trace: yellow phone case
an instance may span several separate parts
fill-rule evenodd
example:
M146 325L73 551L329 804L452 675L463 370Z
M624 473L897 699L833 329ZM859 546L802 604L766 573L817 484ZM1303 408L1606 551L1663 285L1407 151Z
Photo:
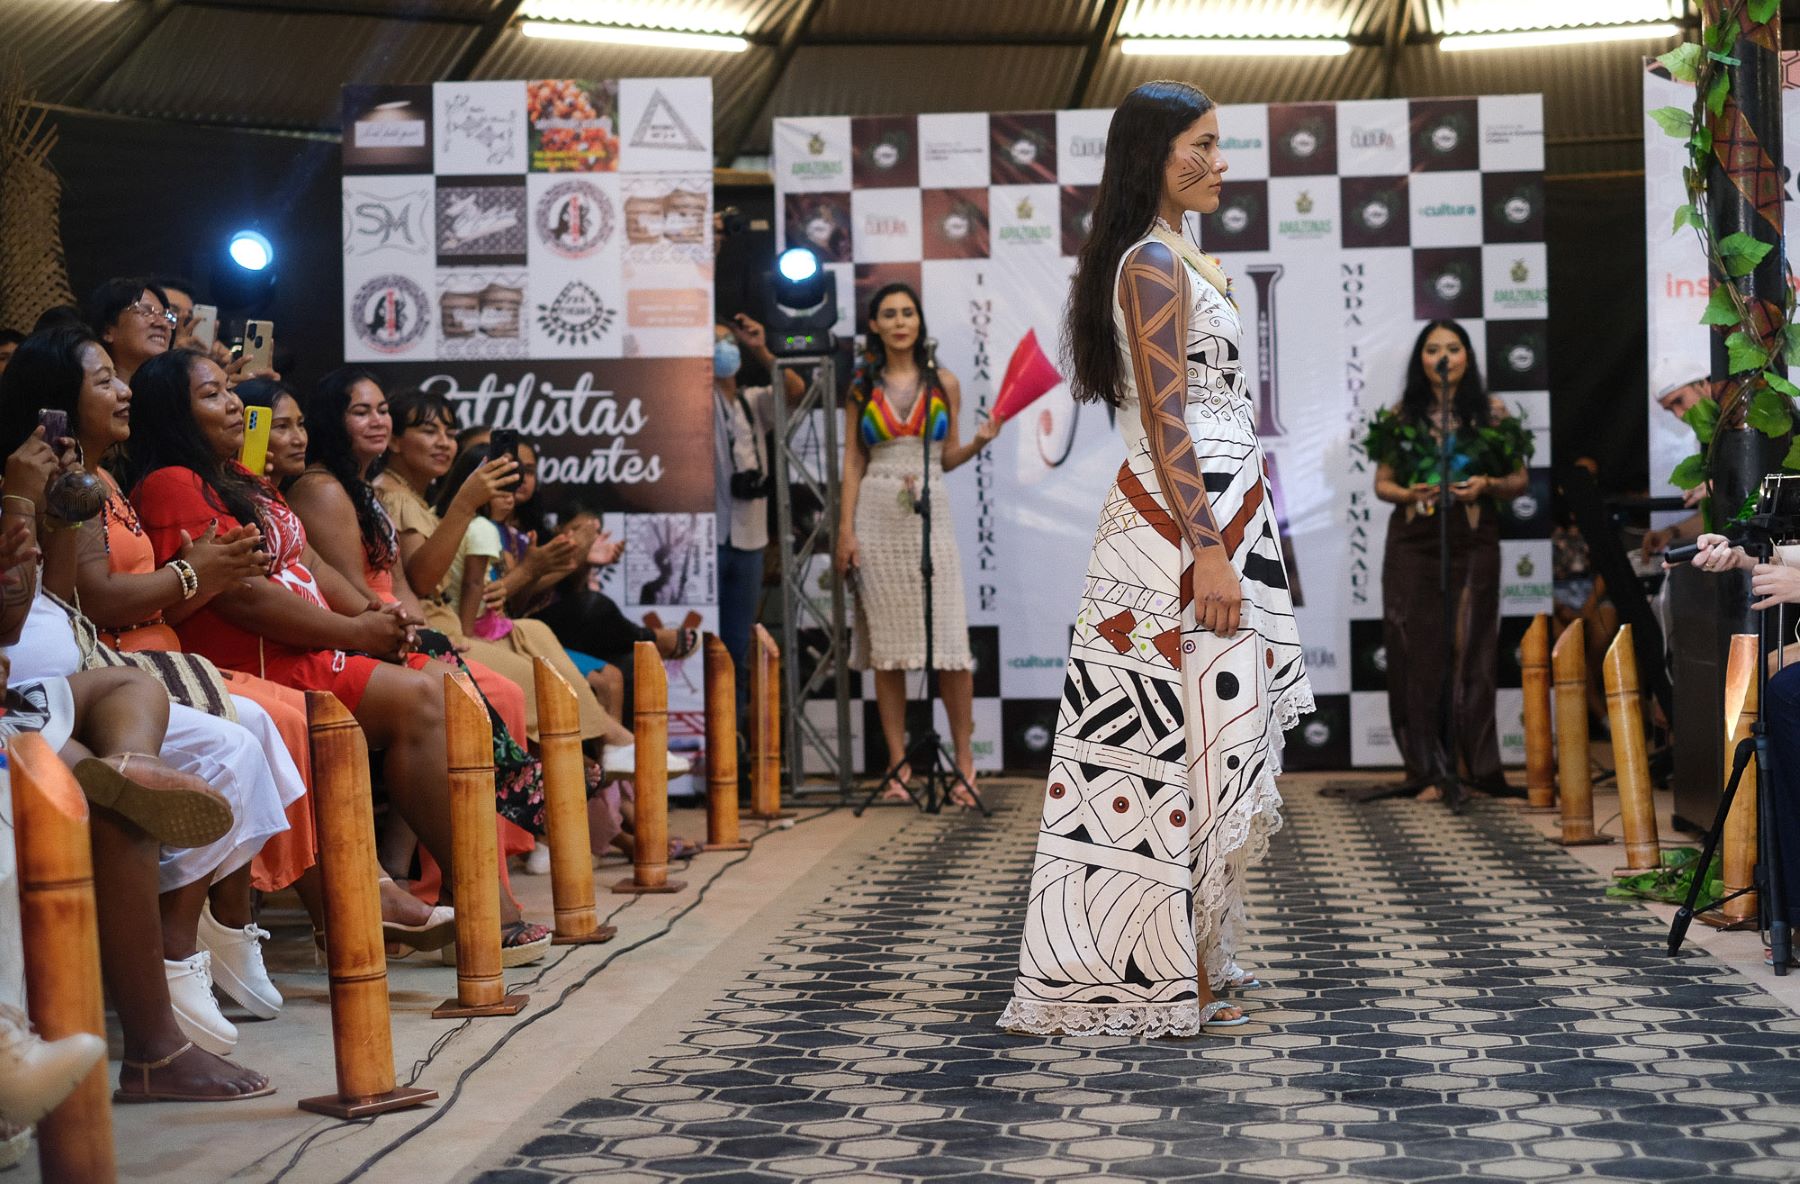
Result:
M253 474L259 477L263 476L267 458L272 413L270 408L259 406L246 406L244 410L245 416L245 432L240 454L240 462Z

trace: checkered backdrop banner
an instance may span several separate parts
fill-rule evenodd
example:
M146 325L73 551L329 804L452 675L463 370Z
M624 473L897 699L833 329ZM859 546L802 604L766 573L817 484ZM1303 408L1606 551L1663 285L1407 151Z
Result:
M1289 741L1288 762L1295 769L1393 765L1381 640L1380 563L1389 508L1372 497L1373 470L1353 445L1369 412L1399 399L1408 352L1423 321L1450 316L1466 325L1494 393L1526 414L1538 445L1530 492L1505 509L1499 727L1506 758L1523 761L1517 644L1532 615L1551 608L1542 96L1515 96L1222 106L1219 119L1229 168L1220 210L1191 226L1205 249L1223 257L1244 322L1244 362L1253 382L1318 710ZM1061 312L1101 171L1110 110L786 119L774 123L775 177L785 243L811 243L839 276L841 334L860 333L867 297L884 282L905 279L920 290L939 362L962 379L964 434L994 399L1010 362L1037 342L1053 362L1059 354ZM1108 409L1078 405L1059 384L1010 422L993 448L948 478L976 655L976 760L983 769L1046 768L1075 608L1102 499L1123 455ZM854 747L866 769L883 761L870 683L857 682ZM828 704L813 703L815 720L829 728Z
M343 163L344 357L376 368L390 393L412 386L439 391L455 406L461 426L515 427L537 450L543 496L575 495L601 512L610 532L627 543L621 561L603 570L598 584L638 622L715 629L717 620L710 392L713 312L711 80L705 78L491 81L344 88ZM697 747L704 730L699 656L668 664L672 747Z

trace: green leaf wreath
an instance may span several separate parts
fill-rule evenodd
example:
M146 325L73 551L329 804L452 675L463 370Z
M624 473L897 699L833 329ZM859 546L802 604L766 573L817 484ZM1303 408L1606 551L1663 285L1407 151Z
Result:
M1407 485L1440 483L1440 446L1426 425L1407 419L1392 408L1379 408L1368 421L1360 448L1374 462L1388 466L1398 482ZM1456 431L1450 459L1450 479L1453 484L1477 475L1497 478L1507 476L1529 462L1536 449L1522 410L1518 416L1508 416L1493 424L1475 428L1462 427Z

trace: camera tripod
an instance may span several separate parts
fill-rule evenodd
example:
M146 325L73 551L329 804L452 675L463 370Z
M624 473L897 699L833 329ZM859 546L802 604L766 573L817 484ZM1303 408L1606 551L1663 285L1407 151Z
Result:
M1748 736L1734 750L1731 772L1712 823L1705 836L1688 894L1671 921L1667 947L1670 957L1678 955L1693 919L1749 892L1755 892L1767 925L1774 973L1785 977L1792 957L1792 935L1787 910L1783 857L1775 812L1777 786L1771 775L1774 768L1768 731L1768 620L1771 610L1777 614L1776 637L1784 635L1782 606L1777 605L1757 611L1757 713ZM1754 759L1757 795L1758 852L1751 885L1699 906L1698 901L1706 882L1708 869L1722 839L1727 820L1744 774ZM1751 517L1742 530L1744 547L1766 563L1775 554L1775 516ZM1697 552L1697 546L1668 551L1667 558L1671 563Z
M924 726L897 761L891 765L853 813L859 818L903 766L924 771L923 794L915 792L910 783L897 782L924 813L939 814L956 785L961 785L985 818L992 814L977 790L956 766L936 730L932 706L932 674L934 670L934 627L932 538L933 532L932 497L930 489L931 447L930 407L928 403L920 432L923 460L918 491L913 499L912 509L921 519L921 544L920 567L925 635L923 692L925 709ZM929 399L936 385L934 372L929 370L922 377L919 399Z

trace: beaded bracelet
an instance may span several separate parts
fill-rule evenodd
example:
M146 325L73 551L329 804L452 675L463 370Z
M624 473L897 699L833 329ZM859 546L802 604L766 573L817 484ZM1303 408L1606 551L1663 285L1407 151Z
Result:
M181 581L183 600L190 599L196 595L199 589L199 583L198 578L192 566L187 561L180 559L172 559L165 566L175 571Z

